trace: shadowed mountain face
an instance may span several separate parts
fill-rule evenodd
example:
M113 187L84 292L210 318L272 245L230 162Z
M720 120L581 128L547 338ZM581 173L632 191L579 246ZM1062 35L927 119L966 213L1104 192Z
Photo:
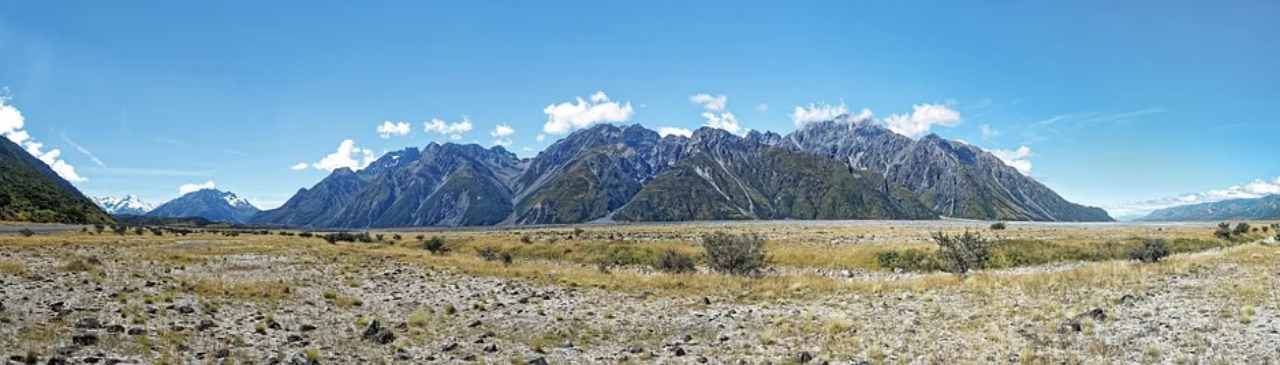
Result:
M1280 219L1280 195L1271 195L1260 198L1247 199L1233 199L1210 203L1205 203L1173 207L1157 210L1138 220L1145 221L1210 221L1233 220L1261 220Z
M198 217L217 222L244 223L248 222L260 210L244 199L237 197L234 193L221 191L214 189L205 189L192 192L165 203L148 212L145 216L150 217L164 217L177 218Z
M23 221L57 223L80 223L105 224L114 223L113 219L71 184L59 176L47 165L24 150L17 144L4 137L0 137L0 221Z
M258 214L252 222L307 227L355 228L409 226L463 226L505 224L560 224L604 220L663 221L727 219L935 219L940 215L977 219L1086 221L1111 219L1100 209L1075 205L978 148L929 136L917 142L870 123L839 121L812 124L788 136L753 132L744 137L705 127L689 138L660 135L640 126L597 125L574 133L557 142L532 159L520 159L500 147L486 149L476 145L433 144L420 151L416 147L388 154L361 171L338 169L310 189L302 189L280 208Z

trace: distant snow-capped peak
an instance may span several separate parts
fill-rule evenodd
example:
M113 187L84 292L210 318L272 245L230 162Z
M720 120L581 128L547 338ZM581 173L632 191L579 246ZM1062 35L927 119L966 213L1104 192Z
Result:
M222 195L222 199L230 205L234 207L254 207L247 199L241 198L230 192L226 192Z
M94 202L109 214L134 214L138 215L147 213L155 208L155 205L142 200L136 196L130 194L123 197L97 197L93 198Z

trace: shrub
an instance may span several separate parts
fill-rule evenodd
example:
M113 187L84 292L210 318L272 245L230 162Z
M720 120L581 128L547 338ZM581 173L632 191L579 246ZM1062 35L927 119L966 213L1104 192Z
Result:
M1003 230L1007 228L1007 224L1004 222L998 222L991 224L990 229L993 230Z
M144 230L145 231L143 227L139 226L134 228L134 232L135 234L140 236L144 234Z
M106 227L102 224L95 224L94 227L96 233L100 234L104 232L105 228Z
M966 230L964 234L956 236L949 236L939 231L931 236L939 246L938 257L944 265L943 269L958 275L966 275L970 270L985 267L990 258L990 243L978 234Z
M941 270L942 268L936 256L932 253L917 249L909 249L902 251L883 251L876 254L877 264L884 269L907 271L922 272Z
M445 241L441 238L437 236L432 236L429 240L423 241L422 248L434 254L440 254L444 253L448 251L448 249L445 245Z
M1229 223L1223 222L1218 224L1218 228L1215 230L1214 235L1219 238L1224 239L1229 239L1232 233Z
M298 234L299 237L308 238L309 238L313 237L313 233L305 231Z
M493 261L498 260L499 256L499 252L496 248L490 247L486 247L482 248L476 248L476 254L480 257L486 261Z
M28 228L24 228L18 232L24 237L30 237L34 235L35 233L34 231Z
M725 273L744 276L757 275L768 266L768 256L764 249L765 240L757 235L752 234L742 235L733 235L719 232L702 236L703 245L706 257L712 269Z
M682 254L674 250L667 250L660 258L655 268L663 272L679 274L695 272L695 260L688 255Z
M1147 263L1154 263L1158 262L1163 258L1169 256L1171 252L1165 240L1161 239L1148 239L1142 246L1134 250L1130 254L1130 259Z
M376 241L380 242L383 241L384 237L384 234L376 234Z
M523 243L527 244L532 243L533 240L531 235L527 234L525 234L521 236L520 241Z
M513 263L514 259L514 255L509 251L503 251L498 255L499 260L505 265L509 265Z
M1251 228L1249 224L1244 222L1240 222L1236 227L1233 232L1234 234L1238 235L1245 234L1249 233Z

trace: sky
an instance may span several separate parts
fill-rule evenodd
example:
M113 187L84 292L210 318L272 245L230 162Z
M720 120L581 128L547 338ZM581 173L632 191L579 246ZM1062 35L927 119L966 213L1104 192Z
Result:
M134 195L157 204L195 188L212 186L239 194L265 209L280 205L301 187L310 187L338 166L359 167L385 152L437 142L498 144L523 157L532 157L559 138L592 123L640 124L663 133L683 133L706 125L731 131L768 130L786 134L808 122L841 113L864 114L913 139L931 133L985 148L1072 201L1107 208L1114 216L1129 216L1170 205L1280 192L1280 161L1275 151L1280 122L1270 111L1280 97L1279 1L1186 2L1182 1L976 2L918 1L887 2L805 1L786 2L656 1L637 3L498 1L444 2L210 2L41 2L0 0L0 133L38 155L90 196Z

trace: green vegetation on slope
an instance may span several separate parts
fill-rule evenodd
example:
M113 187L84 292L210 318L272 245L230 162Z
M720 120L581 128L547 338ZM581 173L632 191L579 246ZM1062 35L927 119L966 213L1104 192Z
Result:
M889 186L876 173L850 172L843 164L811 154L767 147L759 157L744 157L725 164L717 160L709 153L701 153L687 158L659 176L637 194L635 198L614 217L621 220L652 221L754 219L928 219L936 217L924 205L903 190Z
M0 220L54 223L113 223L112 218L51 171L47 167L6 138L0 138ZM49 170L43 175L39 169Z

